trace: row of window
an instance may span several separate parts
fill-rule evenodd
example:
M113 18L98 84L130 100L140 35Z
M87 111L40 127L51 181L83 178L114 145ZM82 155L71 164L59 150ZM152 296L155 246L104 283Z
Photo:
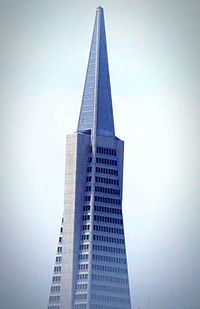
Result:
M119 277L115 277L103 275L96 274L92 274L92 280L95 281L101 281L114 283L123 284L128 284L128 279Z
M50 296L49 298L49 302L60 302L60 296L58 295L54 295L56 296Z
M122 210L117 208L112 208L96 205L94 206L94 210L100 212L104 212L109 213L122 215ZM83 207L83 211L90 211L90 205L84 205Z
M62 247L60 246L57 247L57 252L60 253L62 252Z
M83 215L82 218L83 222L84 221L90 220L90 215Z
M52 306L48 306L48 309L59 309L61 307L58 305L54 305Z
M92 196L86 195L84 200L86 201L90 201L91 197Z
M93 245L93 249L97 251L101 251L120 254L125 254L125 249L121 248L114 247L110 247L102 245Z
M90 211L90 205L84 205L83 207L83 211Z
M117 244L115 243L120 244L124 244L124 239L111 237L107 236L97 235L93 235L93 240L97 241L106 242L114 243Z
M95 196L95 202L98 202L112 204L119 205L121 204L121 200L120 199L116 199L107 197L99 196Z
M92 161L92 156L88 158L88 162L91 163Z
M56 259L56 263L61 263L62 259L62 257L61 256L57 256Z
M87 305L85 304L75 304L74 307L74 309L87 309ZM109 309L110 309L110 308L109 307Z
M97 176L96 175L95 180L98 184L99 183L111 184L115 185L119 185L119 180L110 178L99 177Z
M105 256L93 254L93 260L108 262L113 263L126 264L126 259L124 258L115 257L109 256Z
M83 300L87 299L87 294L86 293L82 294L84 293L80 294L75 294L75 299L78 300L82 300L85 299Z
M116 273L127 274L127 269L115 267L104 265L92 264L92 269L94 270L106 272L111 272Z
M97 146L97 151L96 149L97 153L110 155L115 156L116 156L116 150L115 149L102 147Z
M87 244L84 244L80 245L79 249L85 251L87 251L89 249L89 245Z
M62 237L59 237L59 243L62 243Z
M95 186L95 192L99 192L103 193L116 195L120 195L120 191L119 189L115 189L106 187L103 187ZM91 192L91 186L86 186L86 187L85 191L87 192Z
M94 261L108 262L111 263L125 264L126 266L126 260L125 258L121 258L112 256L108 256L104 255L93 254L92 257ZM88 261L89 255L87 254L79 254L78 258L80 262L81 261ZM85 268L78 268L81 269L87 269Z
M110 165L117 166L117 160L103 158L101 157L96 157L96 163L98 163Z
M119 185L119 180L110 178L100 177L96 176L95 179L96 182L98 183L111 184L115 185ZM91 182L92 177L91 176L87 176L86 178L86 182Z
M80 283L76 285L76 289L79 290L86 290L88 285L85 283Z
M90 229L90 225L83 225L82 228L83 231L89 231Z
M55 266L54 269L54 273L60 273L61 271L61 266Z
M95 211L100 212L104 212L109 213L122 215L122 210L117 208L113 208L96 205L95 204L94 209Z
M101 167L96 167L96 172L99 173L107 174L112 175L118 176L118 171L117 170ZM91 168L91 172L90 170L91 173L92 169L91 167L88 168Z
M123 220L121 219L110 217L98 216L100 215L94 215L94 221L103 222L105 222L115 224L121 224L121 225L123 224Z
M90 173L92 172L92 166L88 166L87 168L87 172Z
M109 306L105 305L93 304L91 304L90 309L116 309L116 306L114 307L110 305ZM118 307L117 305L117 309L124 309L124 305L123 307ZM86 309L86 307L82 308L75 308L78 309Z
M126 265L126 258L122 258L110 256L101 255L93 254L93 260L100 261L102 261L111 263L115 263L124 264ZM87 254L80 254L79 256L79 260L82 261L87 261L89 257L89 255Z
M92 284L91 287L92 289L100 291L104 291L114 293L118 293L129 294L129 289L127 288L112 286L106 285L102 285Z
M87 280L88 278L88 274L78 274L77 279L80 280Z
M61 280L61 276L53 276L52 281L53 282L60 282Z
M60 292L60 285L55 285L51 287L51 290L52 294L54 292Z
M87 176L86 178L86 182L91 182L92 177L91 176Z
M89 255L87 254L80 254L79 256L79 260L88 260Z
M122 229L111 227L108 226L94 225L93 228L95 231L108 232L108 233L121 234L123 235L124 234L124 230ZM89 228L88 229L89 231Z
M87 235L81 235L81 240L89 240L89 234L85 234Z
M79 264L79 270L87 270L88 268L88 264L84 264L86 263L82 264Z
M111 302L122 303L126 304L130 303L130 300L126 298L113 296L101 295L91 294L91 298L94 300L98 300Z
M108 197L107 197L96 195L94 198L95 202L98 202L108 204L121 205L121 200L119 199ZM86 195L84 200L86 201L84 202L90 202L91 197L90 195ZM98 188L100 188L99 186Z
M95 191L98 192L109 194L118 195L120 195L120 191L119 189L115 189L106 187L103 187L95 186ZM90 189L91 191L91 186Z

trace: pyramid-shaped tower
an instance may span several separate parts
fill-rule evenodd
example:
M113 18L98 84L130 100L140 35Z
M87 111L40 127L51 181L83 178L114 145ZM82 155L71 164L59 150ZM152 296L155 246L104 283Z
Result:
M124 149L124 143L115 134L107 51L103 8L97 8L89 59L77 132L66 136L66 165L64 210L58 243L48 305L48 309L131 309L126 252L122 208L123 157Z

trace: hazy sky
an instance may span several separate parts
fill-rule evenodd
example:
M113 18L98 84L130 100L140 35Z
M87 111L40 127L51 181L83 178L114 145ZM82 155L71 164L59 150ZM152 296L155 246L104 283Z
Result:
M0 53L1 80L0 87L1 165L1 215L0 234L1 257L0 270L1 274L0 309L45 309L47 302L56 249L59 227L63 209L65 135L76 130L82 94L96 7L100 5L104 7L106 24L113 104L117 136L125 141L124 199L123 203L132 300L134 309L147 309L149 300L149 309L200 309L200 301L200 116L200 0L122 0L94 1L42 0L1 0L0 17L1 48Z

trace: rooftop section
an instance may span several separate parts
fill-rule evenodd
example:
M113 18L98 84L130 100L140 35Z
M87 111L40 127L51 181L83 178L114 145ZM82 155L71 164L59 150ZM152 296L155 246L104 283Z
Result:
M96 14L90 51L85 83L80 114L79 118L78 127L79 132L90 130L95 134L113 136L115 135L113 114L110 81L108 61L107 50L105 27L104 16L104 12L102 7L97 7Z

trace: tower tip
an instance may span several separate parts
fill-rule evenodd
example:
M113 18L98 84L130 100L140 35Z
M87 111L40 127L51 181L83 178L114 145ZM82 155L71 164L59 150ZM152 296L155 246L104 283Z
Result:
M114 136L115 135L114 126L114 122L112 106L112 102L109 71L106 38L104 16L103 9L100 5L96 10L96 14L93 33L91 46L87 70L83 95L77 131L81 132L90 130L95 134Z
M99 6L99 8L98 6L96 10L103 10L103 7Z

